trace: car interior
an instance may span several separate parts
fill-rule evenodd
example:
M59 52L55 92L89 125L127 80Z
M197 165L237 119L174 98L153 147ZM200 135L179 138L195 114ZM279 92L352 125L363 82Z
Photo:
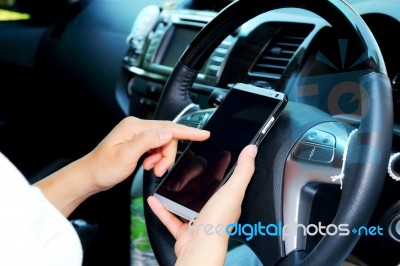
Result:
M393 0L138 0L0 0L0 151L14 163L32 184L91 151L119 121L128 116L146 119L168 120L192 127L203 128L234 84L243 83L266 90L283 92L288 98L287 106L260 146L256 162L256 171L246 193L239 222L253 224L296 224L325 226L325 234L308 232L284 238L279 234L273 237L257 236L248 241L243 236L231 237L229 250L242 245L264 265L398 265L400 261L400 34L400 1ZM133 197L149 197L161 181L151 172L138 167L130 177L111 189L92 196L78 207L68 218L77 230L84 250L84 265L132 265L131 204ZM144 201L143 208L145 224L152 251L159 265L175 264L174 239ZM340 235L336 229L345 224L348 234ZM177 153L182 153L189 143L181 141Z

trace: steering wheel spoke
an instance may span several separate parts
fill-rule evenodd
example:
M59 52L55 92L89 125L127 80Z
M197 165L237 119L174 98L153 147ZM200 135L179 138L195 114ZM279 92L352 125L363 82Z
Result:
M316 126L308 130L300 139L289 156L286 161L284 178L283 179L283 225L289 228L291 227L308 226L309 222L312 204L313 196L319 188L314 184L331 184L340 185L341 179L332 178L341 174L343 166L343 159L344 147L347 137L347 131L343 125L339 123L328 122ZM296 232L286 235L284 239L285 254L287 255L293 251L302 250L306 250L306 236L299 230L304 230L300 228ZM324 154L320 157L313 158L316 154L314 150L323 149ZM314 185L307 187L310 184Z

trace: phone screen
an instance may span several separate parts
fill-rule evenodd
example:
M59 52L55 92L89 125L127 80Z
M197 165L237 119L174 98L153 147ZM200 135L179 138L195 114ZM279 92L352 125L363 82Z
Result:
M241 151L246 145L250 144L255 136L263 126L269 117L276 113L280 105L284 105L284 100L261 95L237 89L231 89L222 103L216 110L208 122L205 124L204 129L209 130L211 134L209 140L198 142L191 142L175 164L166 175L156 191L157 194L175 203L198 213L208 200L221 184L226 176L235 164Z

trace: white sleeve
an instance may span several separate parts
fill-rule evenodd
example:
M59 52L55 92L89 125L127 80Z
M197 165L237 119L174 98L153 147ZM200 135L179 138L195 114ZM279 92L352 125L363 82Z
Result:
M78 236L75 230L71 224L45 197L37 187L31 186L17 168L0 152L0 265L15 266L23 265L38 266L51 266L55 265L60 266L78 266L82 264L82 247Z

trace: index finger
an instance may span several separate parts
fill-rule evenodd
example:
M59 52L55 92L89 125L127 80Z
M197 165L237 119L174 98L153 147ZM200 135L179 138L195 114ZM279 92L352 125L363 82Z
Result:
M161 120L141 120L140 125L141 123L142 130L145 130L161 128L172 132L173 138L178 139L186 140L201 141L206 139L210 137L210 132L205 130L187 126L175 123L171 121Z
M171 131L173 135L173 138L178 139L184 140L201 141L208 139L210 136L210 132L205 130L178 124L172 123L168 125L166 125L166 129Z

